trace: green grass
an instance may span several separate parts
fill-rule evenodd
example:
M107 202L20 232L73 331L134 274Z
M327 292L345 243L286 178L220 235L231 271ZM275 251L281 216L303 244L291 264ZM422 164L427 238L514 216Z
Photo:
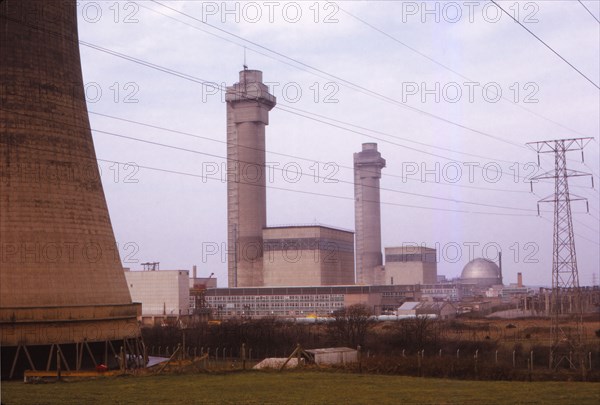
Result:
M310 371L278 372L255 372L220 374L197 374L138 377L121 377L88 381L41 384L24 384L20 382L1 382L2 404L189 404L197 403L246 404L459 404L600 404L600 384L575 382L540 382L470 381L393 376Z

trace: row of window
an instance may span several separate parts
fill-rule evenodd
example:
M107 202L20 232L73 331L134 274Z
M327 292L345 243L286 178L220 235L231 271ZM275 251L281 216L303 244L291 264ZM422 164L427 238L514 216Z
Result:
M340 294L336 294L334 295L311 295L289 296L248 296L210 296L206 297L207 301L222 302L244 302L267 301L271 302L280 301L307 301L314 302L312 301L329 302L327 301L335 302L344 301L344 295Z

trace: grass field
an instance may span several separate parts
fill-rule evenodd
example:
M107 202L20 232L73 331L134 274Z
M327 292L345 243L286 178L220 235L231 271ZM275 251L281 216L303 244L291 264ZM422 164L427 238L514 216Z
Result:
M600 384L575 382L513 382L467 381L396 376L387 376L308 371L280 372L254 372L219 374L196 374L141 377L120 377L67 383L27 384L20 382L1 382L2 405L23 404L189 404L197 403L222 404L482 404L600 404Z

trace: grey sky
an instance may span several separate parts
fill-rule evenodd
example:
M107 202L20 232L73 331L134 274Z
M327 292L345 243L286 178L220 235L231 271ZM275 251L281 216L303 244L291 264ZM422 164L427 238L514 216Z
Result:
M98 132L93 134L99 159L136 163L140 171L101 161L102 177L113 225L126 267L140 268L138 261L161 261L161 268L188 268L197 263L201 274L215 273L221 286L226 286L225 254L205 254L225 247L226 227L225 140L225 105L221 93L203 81L229 85L236 82L244 61L244 45L248 68L262 70L278 102L267 129L267 160L275 166L267 194L269 225L316 222L354 230L352 154L360 150L362 142L376 142L387 163L381 183L383 246L420 243L440 250L438 273L457 277L465 263L477 256L496 257L496 247L502 248L505 282L516 282L516 272L523 272L525 284L551 285L552 205L542 205L543 218L537 217L536 200L553 192L552 183L534 184L534 195L525 179L536 171L537 156L523 144L533 141L587 136L596 138L585 149L585 165L581 164L579 152L569 154L569 168L593 172L598 187L599 90L504 14L496 21L496 8L489 2L311 2L226 2L180 1L160 2L189 16L181 15L157 2L87 1L78 4L80 40L171 70L169 74L84 45L80 49L90 111L193 134L202 138L132 124L94 114L89 115L94 129L201 152L197 153L121 138ZM500 1L517 18L596 84L600 83L599 23L576 1ZM591 216L583 202L572 203L581 285L592 285L594 271L598 283L599 215L598 191L590 189L590 178L571 180L571 192L588 198ZM150 170L146 167L203 175L210 179ZM538 173L553 169L553 157L546 156ZM599 1L583 2L598 19ZM494 102L498 89L504 98ZM359 17L380 32L351 16Z

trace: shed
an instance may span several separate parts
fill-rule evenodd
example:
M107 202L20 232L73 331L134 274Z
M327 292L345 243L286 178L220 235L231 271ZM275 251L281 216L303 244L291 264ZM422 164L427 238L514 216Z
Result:
M358 361L358 354L357 350L345 347L337 347L333 348L327 348L304 350L308 353L314 358L314 362L319 365L324 364L341 364L354 363Z

